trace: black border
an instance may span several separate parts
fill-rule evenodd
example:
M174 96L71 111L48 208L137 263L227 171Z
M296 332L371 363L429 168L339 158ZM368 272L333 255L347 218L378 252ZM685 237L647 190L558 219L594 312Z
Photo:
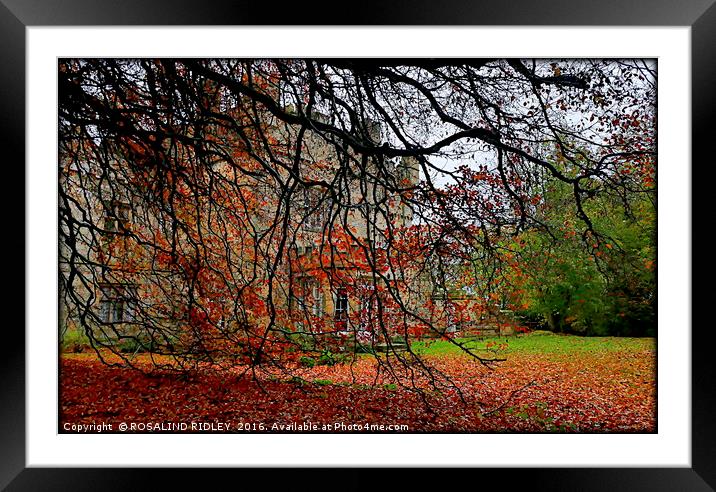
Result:
M714 391L713 330L706 317L706 307L714 300L712 242L704 233L713 223L712 178L714 174L714 128L716 93L716 5L713 0L540 0L514 0L508 4L500 0L431 0L365 1L341 6L336 2L297 2L290 4L244 0L205 0L193 3L187 0L0 0L0 137L4 154L0 161L5 170L17 172L11 181L16 189L25 184L25 147L25 27L44 25L323 25L432 25L467 26L477 25L668 26L690 26L692 47L692 167L683 169L692 176L692 264L699 267L692 270L692 468L479 469L470 472L473 486L494 478L507 485L525 485L538 490L713 490L716 485L716 397ZM234 470L25 468L25 338L16 317L7 316L13 306L7 298L0 355L0 442L0 486L9 490L142 490L155 487L185 489L194 483L239 486L277 487L276 474L267 470ZM367 470L315 470L297 469L281 474L292 489L329 487L354 490L386 483ZM25 215L17 213L18 199L7 193L5 227L13 232L12 251L16 257L21 250L26 267ZM432 475L444 485L450 479L439 470L415 470L393 474L403 488L425 484ZM10 276L7 266L21 263L5 260L6 285L25 294L25 271ZM701 232L702 241L695 240L693 232ZM680 327L687 336L690 326Z

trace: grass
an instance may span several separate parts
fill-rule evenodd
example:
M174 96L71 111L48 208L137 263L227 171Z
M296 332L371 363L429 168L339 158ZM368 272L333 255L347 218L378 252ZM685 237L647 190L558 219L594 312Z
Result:
M454 341L465 345L465 347L478 353L496 350L498 353L507 355L519 353L532 354L559 355L577 352L605 352L655 350L656 340L651 338L599 337L587 337L557 334L543 331L537 331L529 334L506 337L494 337L481 339L469 338L459 338ZM462 350L450 341L437 340L416 342L411 347L415 354L429 356L444 356L462 353Z
M81 353L91 348L88 337L82 331L74 329L67 329L64 334L62 334L60 342L60 348L62 352Z
M68 329L60 336L60 351L65 354L76 354L93 352L92 346L88 337L84 332L76 329ZM147 352L150 345L149 343L143 344L134 338L126 338L114 342L116 349L120 352L126 354L131 354Z
M483 339L471 338L458 338L454 340L480 356L540 355L555 359L579 353L605 354L617 352L638 352L647 351L654 352L656 348L656 338L599 337L587 337L557 334L545 331L536 331L528 334L505 337L488 337ZM443 340L425 340L411 343L411 350L418 356L450 357L465 354L462 350L452 342ZM60 345L64 357L96 357L93 351L89 349L89 342L84 334L78 331L68 330ZM302 357L301 365L307 369L318 365L331 365L342 362L349 354L336 354L336 358L320 357ZM365 353L356 354L358 359L371 359L373 355ZM108 353L110 359L116 358Z

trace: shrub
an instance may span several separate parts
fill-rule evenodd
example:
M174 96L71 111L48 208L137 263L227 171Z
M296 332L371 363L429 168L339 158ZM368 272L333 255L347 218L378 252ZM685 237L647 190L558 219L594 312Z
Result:
M69 352L80 353L90 348L90 342L86 335L81 331L74 329L69 329L60 335L60 347L62 352Z
M306 356L302 356L299 360L299 364L304 367L308 367L310 368L315 366L316 365L316 361L314 358Z
M324 350L321 354L317 361L317 364L322 365L327 365L331 366L336 364L348 362L351 358L351 356L347 354L336 353L328 350Z

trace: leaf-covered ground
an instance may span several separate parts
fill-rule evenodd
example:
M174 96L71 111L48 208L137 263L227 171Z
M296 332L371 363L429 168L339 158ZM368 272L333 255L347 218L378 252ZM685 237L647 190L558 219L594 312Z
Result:
M425 377L411 377L409 371L396 366L397 378L386 373L384 355L376 377L377 361L370 356L359 357L354 363L296 369L290 375L276 371L259 371L257 381L240 368L233 371L209 371L182 378L174 374L147 375L131 369L107 366L98 361L93 353L63 354L60 361L60 432L93 431L92 425L110 424L115 433L121 424L135 424L135 431L182 431L181 422L190 433L192 423L215 424L207 429L232 432L259 431L272 432L316 431L481 432L656 432L655 340L647 339L586 338L536 334L518 338L476 342L470 346L482 355L496 354L507 359L492 371L463 355L446 341L413 347L425 361L448 376L461 391L445 386L436 390Z

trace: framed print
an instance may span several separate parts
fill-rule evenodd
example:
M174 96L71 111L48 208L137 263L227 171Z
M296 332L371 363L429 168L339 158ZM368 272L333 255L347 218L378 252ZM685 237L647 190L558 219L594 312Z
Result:
M281 9L219 1L207 6L160 2L117 10L103 2L5 2L2 8L4 136L25 163L25 334L8 329L3 377L3 456L0 483L12 490L77 488L142 488L151 474L167 486L187 484L189 466L232 478L236 467L332 468L333 480L362 484L366 466L415 468L400 480L420 482L421 467L471 468L550 489L711 490L715 485L709 331L698 314L709 303L707 240L695 241L692 234L710 223L708 147L715 72L712 61L716 8L710 2L578 5L523 2L509 11L491 3L360 7L351 19L326 19L319 27L305 7ZM504 386L500 397L462 395L456 385L454 398L471 401L474 417L416 409L449 386L416 387L415 380L460 379L462 369L426 371L422 355L454 344L486 366L520 350L522 329L543 335L542 343L566 343L551 331L600 336L629 335L610 360L585 336L589 365L577 369L590 393L610 402L595 423L557 396L538 392L556 366L528 357L517 385ZM578 231L589 253L570 251L571 294L544 295L544 284L559 285L565 272L533 285L523 279L523 268L543 261L543 238L520 234L526 220L569 237L570 216L588 225ZM260 383L251 401L288 418L233 418L217 401L254 387L227 371L216 384L202 371L225 364L232 371L274 367L256 381L291 388L289 403L264 399ZM590 133L568 133L582 108L543 87L586 88L582 75L624 78L625 99L597 91L588 102ZM211 402L211 418L182 417L181 387L169 382L179 377L221 389L200 393ZM355 353L368 352L382 371L379 400L362 401L368 381L355 376L362 366L350 364L351 380L335 369ZM499 265L499 277L533 294L517 298L494 287L492 270L465 269L463 246L473 241L494 246L468 263ZM631 263L641 265L626 299L605 286L590 298L589 288L607 267L613 286ZM429 149L440 147L492 163L476 170L428 161ZM327 168L333 152L374 184L370 192ZM321 406L333 394L346 398L327 419L298 417L292 405ZM409 400L391 362L406 360L416 398ZM533 153L519 146L539 119L542 134L560 135L540 142ZM371 416L397 407L413 417L386 423ZM312 484L324 470L292 470L292 480ZM90 337L89 346L70 335L58 354L57 328ZM465 102L460 94L477 81L492 90ZM601 387L601 364L609 364L620 385ZM555 203L576 197L576 208L548 212L546 195ZM638 251L640 256L609 266L613 250ZM161 385L167 405L152 408L147 395ZM485 203L485 190L504 189L505 202ZM347 102L353 97L375 110L358 115ZM639 231L659 242L642 242L626 217L638 217ZM137 413L128 421L121 401L135 398ZM447 146L463 138L487 144L467 149ZM616 183L611 202L588 201ZM440 112L439 100L462 105L462 112ZM302 75L315 58L323 61L314 78ZM411 103L417 123L407 123L402 100ZM501 415L501 427L479 427L491 415ZM311 131L320 134L331 150L313 144ZM126 379L118 363L141 369ZM322 156L306 164L301 149ZM521 392L540 395L521 406ZM504 229L518 239L501 243ZM161 425L146 412L161 412Z

